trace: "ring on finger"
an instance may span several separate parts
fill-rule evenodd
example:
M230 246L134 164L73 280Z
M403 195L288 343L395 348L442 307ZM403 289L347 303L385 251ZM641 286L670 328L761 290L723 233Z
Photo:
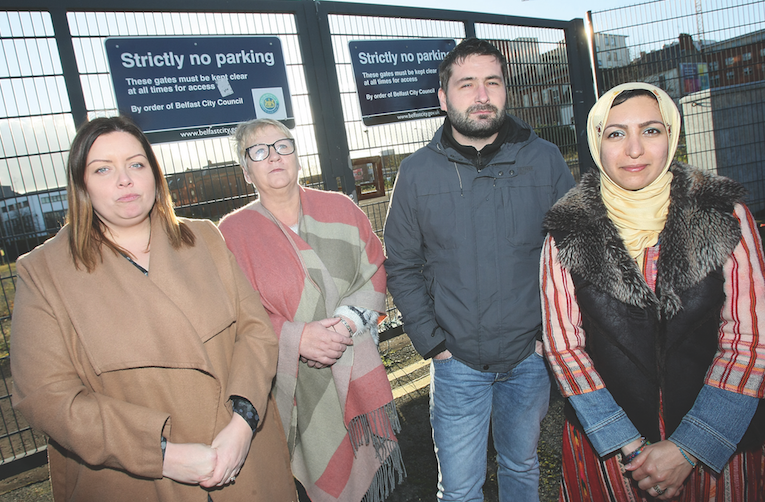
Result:
M661 489L659 485L658 484L653 487L653 488L656 492L658 495L662 495L665 491L666 490Z

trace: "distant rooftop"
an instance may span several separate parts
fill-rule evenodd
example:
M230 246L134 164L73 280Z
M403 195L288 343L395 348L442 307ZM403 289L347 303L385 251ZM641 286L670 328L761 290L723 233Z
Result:
M765 29L743 35L725 40L720 42L705 44L704 49L707 51L719 51L756 43L765 41Z

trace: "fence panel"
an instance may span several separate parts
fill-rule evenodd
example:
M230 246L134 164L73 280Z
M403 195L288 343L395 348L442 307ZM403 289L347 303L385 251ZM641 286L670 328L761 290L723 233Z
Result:
M43 241L47 235L43 221L33 209L42 202L19 194L65 185L64 161L74 130L50 16L45 12L0 12L0 169L0 270L0 335L0 419L0 464L45 449L45 439L30 430L25 420L12 409L11 402L12 380L8 355L10 338L10 323L15 294L15 257ZM44 202L48 210L48 223L57 228L63 220L63 202L50 198Z
M623 82L642 81L654 84L668 92L680 109L684 123L684 131L676 158L706 170L738 180L748 188L747 203L758 219L765 219L765 0L657 0L622 8L590 13L593 35L598 86L601 93Z
M564 30L560 29L521 26L476 24L477 37L491 40L501 49L508 59L510 73L509 96L509 111L529 123L538 135L558 146L575 178L580 178L570 68L568 60L567 43Z
M0 247L3 256L0 265L0 334L0 376L4 384L0 392L0 466L45 449L45 438L31 432L23 418L15 413L10 403L11 383L8 352L15 287L15 259L57 232L66 216L66 154L76 129L59 49L50 13L43 11L1 11L0 17L0 191ZM282 41L297 125L294 132L299 144L303 178L322 189L321 171L310 107L307 102L307 89L294 13L132 12L96 12L78 11L65 14L88 118L116 115L117 111L104 46L106 37L126 36L275 35ZM228 138L209 138L154 145L155 152L164 170L179 215L215 219L255 199L254 190L245 183Z

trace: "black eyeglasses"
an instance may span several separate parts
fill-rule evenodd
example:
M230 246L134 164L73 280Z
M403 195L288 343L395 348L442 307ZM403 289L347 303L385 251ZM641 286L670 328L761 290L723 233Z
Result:
M269 157L271 147L273 147L274 151L281 156L289 155L295 152L294 140L290 138L285 138L279 140L272 144L256 144L246 148L245 152L250 159L255 162L263 161Z

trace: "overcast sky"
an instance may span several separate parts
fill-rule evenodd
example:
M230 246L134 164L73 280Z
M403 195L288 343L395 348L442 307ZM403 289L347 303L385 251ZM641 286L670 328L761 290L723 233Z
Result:
M586 18L586 11L599 11L641 3L643 4L652 2L640 2L636 0L485 0L478 2L473 2L466 0L338 0L342 1L351 1L355 3L364 3L390 5L418 7L479 12L561 20L568 20L576 18Z

